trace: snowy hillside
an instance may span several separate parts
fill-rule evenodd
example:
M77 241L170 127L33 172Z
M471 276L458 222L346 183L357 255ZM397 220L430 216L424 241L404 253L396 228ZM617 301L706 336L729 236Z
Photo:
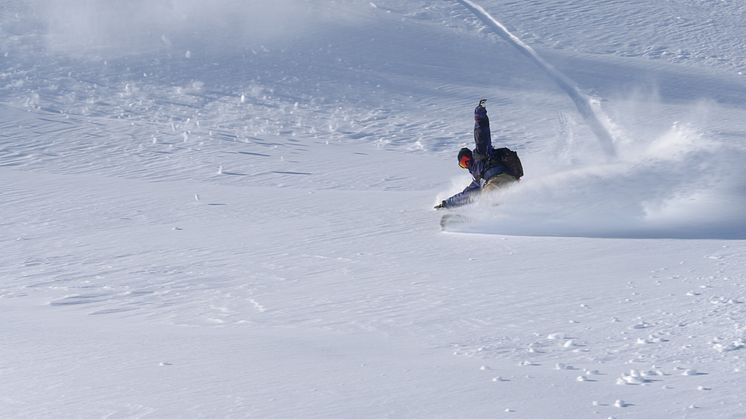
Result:
M0 417L372 417L443 418L746 417L746 216L746 25L746 6L737 1L504 1L298 0L201 2L188 0L58 2L51 0L1 0L0 5L0 383ZM455 165L458 148L473 145L473 110L479 97L487 97L494 143L518 150L527 173L519 185L456 212L471 221L442 232L434 205L469 184L469 176Z

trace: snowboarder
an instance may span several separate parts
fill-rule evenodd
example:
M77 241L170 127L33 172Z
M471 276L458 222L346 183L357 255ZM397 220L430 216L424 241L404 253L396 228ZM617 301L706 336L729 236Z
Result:
M461 168L468 169L473 177L473 181L461 192L443 201L439 204L434 209L451 208L468 204L474 201L480 193L495 190L509 185L517 181L518 178L508 173L507 169L496 156L497 151L490 146L486 150L484 157L480 159L475 159L476 148L474 153L468 148L462 148L458 154L458 163Z
M518 167L507 167L500 161L505 161L492 146L489 119L486 108L486 99L481 97L474 111L474 132L475 148L473 152L467 148L462 148L458 155L459 166L470 171L474 179L464 190L435 206L436 209L455 207L471 203L479 193L491 191L508 185L518 180L523 174L519 159L513 151L507 151L514 155L510 162L518 160Z

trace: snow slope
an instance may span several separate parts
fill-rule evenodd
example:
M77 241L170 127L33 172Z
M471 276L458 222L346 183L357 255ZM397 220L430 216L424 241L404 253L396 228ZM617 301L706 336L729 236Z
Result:
M738 2L678 0L666 2L452 1L216 1L81 2L70 5L48 0L4 0L0 14L0 284L0 417L650 417L746 417L741 388L746 367L745 184L746 82L744 74L745 7ZM471 144L471 113L478 97L487 97L495 142L519 150L527 173L519 186L461 211L474 222L441 233L433 204L469 183L452 158L460 147ZM511 42L465 3L479 7L516 39ZM580 103L586 103L601 124L593 130ZM611 155L597 129L614 142ZM526 57L528 47L545 67Z

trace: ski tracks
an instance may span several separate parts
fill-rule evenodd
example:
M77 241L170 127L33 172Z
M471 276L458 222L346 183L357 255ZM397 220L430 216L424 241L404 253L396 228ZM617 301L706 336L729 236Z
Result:
M578 112L583 118L597 138L601 147L609 158L616 157L615 139L607 127L609 119L597 105L588 97L582 93L570 79L546 61L532 48L511 32L499 21L479 5L469 0L456 0L470 11L486 25L491 28L499 36L506 41L536 65L565 92L575 105Z

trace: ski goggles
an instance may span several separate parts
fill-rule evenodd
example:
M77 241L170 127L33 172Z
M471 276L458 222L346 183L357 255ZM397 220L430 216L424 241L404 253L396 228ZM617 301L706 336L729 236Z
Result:
M469 165L471 158L467 155L463 155L459 160L459 167L464 168L462 169L467 169Z

